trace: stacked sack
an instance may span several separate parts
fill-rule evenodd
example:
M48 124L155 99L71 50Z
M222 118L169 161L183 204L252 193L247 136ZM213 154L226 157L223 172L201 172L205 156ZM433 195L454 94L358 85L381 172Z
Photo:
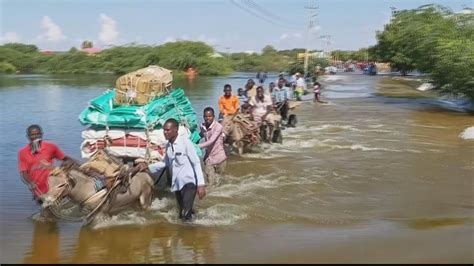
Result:
M141 158L145 158L147 155L147 145L148 147L148 152L151 159L162 160L165 151L165 147L167 142L164 136L162 128L149 131L148 136L150 141L147 144L147 134L143 130L135 129L121 129L103 130L90 128L82 132L82 137L84 140L81 145L81 152L82 158L89 158L95 154L98 150L107 148L110 154L120 157ZM180 126L179 128L178 135L190 136L190 132L186 127Z
M162 128L166 120L174 117L180 124L178 134L187 136L194 144L200 140L195 110L181 88L171 90L167 88L164 92L162 86L156 86L160 91L145 104L137 104L131 105L131 100L123 101L123 96L118 96L116 89L106 91L100 96L90 101L89 106L80 114L79 119L82 124L89 126L82 134L81 154L83 158L91 158L98 150L105 149L112 155L123 158L141 158L149 160L162 160L167 142L164 137ZM139 88L143 87L143 82L149 83L150 79L143 79L136 84ZM195 144L198 155L202 156L202 150ZM137 91L132 87L128 87L129 90ZM122 76L119 80L126 80ZM157 79L151 81L157 82Z

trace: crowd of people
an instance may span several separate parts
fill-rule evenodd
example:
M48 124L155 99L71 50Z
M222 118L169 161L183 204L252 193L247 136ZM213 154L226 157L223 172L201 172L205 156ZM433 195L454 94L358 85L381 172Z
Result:
M160 171L167 167L171 176L171 191L175 193L179 209L179 217L184 221L190 221L195 213L193 209L194 201L196 194L201 200L206 194L206 186L213 187L220 183L225 170L227 157L225 147L226 140L241 153L244 147L246 136L248 142L252 142L252 136L247 129L259 129L263 123L271 129L288 119L289 100L301 100L301 96L306 88L306 84L300 74L296 72L289 82L281 73L275 82L270 82L266 89L264 83L267 78L266 73L259 73L257 77L260 84L258 86L253 79L249 79L243 88L238 88L237 95L233 95L231 84L226 84L223 89L223 95L218 98L219 113L217 120L215 110L211 107L206 107L203 111L203 122L200 126L200 132L201 140L198 146L206 151L201 161L190 139L186 137L178 135L179 122L171 118L164 123L163 130L167 143L163 160L152 164L139 163L134 167L133 172L146 171L152 174ZM54 159L66 161L74 161L65 155L57 145L51 142L43 141L43 131L39 125L31 125L27 130L27 137L30 143L20 150L18 156L20 174L22 179L32 192L34 200L41 205L41 194L48 192L48 175L53 166ZM314 83L314 102L325 103L320 99L321 85L318 81ZM247 128L240 123L235 123L236 117L247 122Z

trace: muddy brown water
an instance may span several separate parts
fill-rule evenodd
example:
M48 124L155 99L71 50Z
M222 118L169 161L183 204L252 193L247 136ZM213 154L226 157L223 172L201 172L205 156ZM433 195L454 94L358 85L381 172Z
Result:
M129 212L100 221L92 226L82 227L80 223L65 221L50 223L40 221L35 217L38 210L17 172L17 150L26 144L25 129L30 123L42 124L46 139L54 140L67 154L79 159L80 133L84 128L76 118L88 102L113 84L114 77L54 76L0 76L1 123L2 127L1 148L1 262L22 263L162 263L308 263L439 262L473 263L474 259L474 198L473 193L474 159L474 141L461 138L459 133L474 124L474 116L440 108L434 99L413 97L413 89L386 77L339 73L321 79L324 86L322 97L330 104L314 104L308 99L294 111L298 117L297 127L283 130L283 144L264 145L259 153L249 153L241 157L229 154L227 173L221 185L208 191L208 196L197 203L198 217L192 225L183 225L177 219L175 198L169 193L154 201L151 210L143 213ZM202 110L207 104L217 109L217 99L226 83L231 83L235 92L253 73L236 73L227 77L199 77L192 81L178 79L177 84L184 87L200 118ZM392 88L398 98L379 96ZM407 98L399 97L405 90Z

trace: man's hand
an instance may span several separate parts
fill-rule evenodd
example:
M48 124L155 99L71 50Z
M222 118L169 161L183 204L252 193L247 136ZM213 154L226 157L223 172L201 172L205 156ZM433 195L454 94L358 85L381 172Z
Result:
M62 167L67 171L68 171L75 167L79 167L80 164L70 157L66 156L65 156L62 161L61 166Z
M134 168L132 168L131 172L131 176L133 176L139 172L145 171L148 170L148 165L146 163L142 162L138 163Z
M31 182L27 184L30 190L31 192L32 190L32 192L37 190L37 186L36 183L32 182Z
M206 189L204 185L200 185L202 186L198 186L197 189L197 193L199 197L199 199L201 199L205 197L206 195Z
M40 161L41 167L41 168L51 170L53 170L54 166L46 160L42 160Z

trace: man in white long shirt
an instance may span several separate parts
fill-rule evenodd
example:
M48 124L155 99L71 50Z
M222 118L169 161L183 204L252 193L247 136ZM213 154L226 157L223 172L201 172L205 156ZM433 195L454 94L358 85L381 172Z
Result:
M166 121L163 127L164 136L168 142L166 146L166 153L163 161L148 165L144 164L137 166L142 171L147 169L152 173L158 172L166 167L170 167L170 171L172 176L171 191L175 192L179 207L179 217L184 221L189 221L192 219L194 199L197 193L201 200L206 194L205 182L201 165L200 160L192 143L186 136L178 136L178 129L179 125L177 121L171 118Z

